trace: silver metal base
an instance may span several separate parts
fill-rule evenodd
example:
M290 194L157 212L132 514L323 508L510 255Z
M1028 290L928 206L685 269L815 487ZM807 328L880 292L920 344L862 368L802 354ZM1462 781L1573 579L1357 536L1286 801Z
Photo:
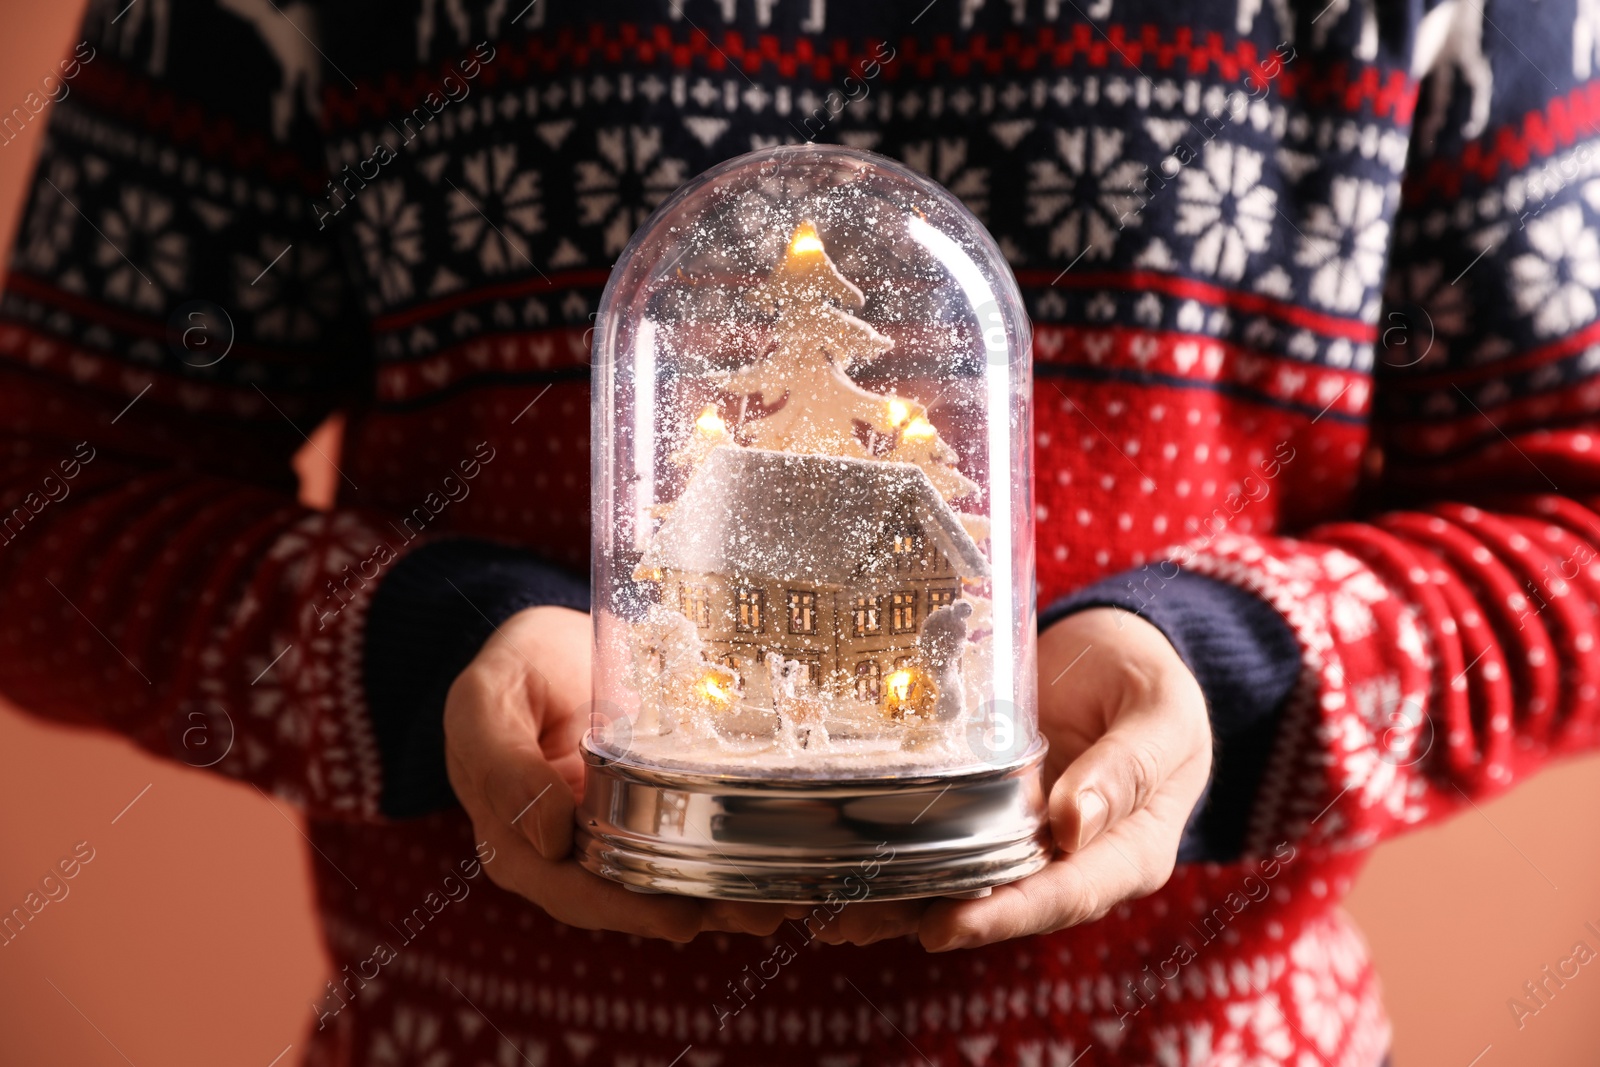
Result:
M719 899L811 903L823 901L981 895L991 887L1018 879L1042 869L1051 854L1045 792L1040 771L1046 745L1040 738L1023 757L1010 763L951 772L836 780L767 780L654 767L606 756L583 744L588 780L578 815L578 856L584 868L637 890Z

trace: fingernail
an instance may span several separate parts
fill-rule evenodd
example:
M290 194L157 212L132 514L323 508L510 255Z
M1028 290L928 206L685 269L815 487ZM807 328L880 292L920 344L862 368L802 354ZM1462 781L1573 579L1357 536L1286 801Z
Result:
M1104 827L1108 813L1108 807L1104 799L1094 790L1086 790L1078 794L1077 802L1080 824L1075 850L1081 850L1097 836Z
M930 950L936 952L945 952L969 948L973 945L975 939L970 936L961 936L953 939L938 947Z

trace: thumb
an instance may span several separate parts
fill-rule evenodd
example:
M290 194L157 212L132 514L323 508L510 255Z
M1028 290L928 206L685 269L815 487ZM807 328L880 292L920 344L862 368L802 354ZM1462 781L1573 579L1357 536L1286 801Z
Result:
M484 779L485 799L495 817L512 828L533 845L543 859L555 862L566 857L572 846L575 798L565 776L547 760L536 744L517 744L501 751Z
M1070 764L1052 787L1049 802L1050 821L1057 845L1065 852L1077 852L1123 819L1145 807L1172 770L1172 760L1155 715L1143 714L1117 719L1114 726Z

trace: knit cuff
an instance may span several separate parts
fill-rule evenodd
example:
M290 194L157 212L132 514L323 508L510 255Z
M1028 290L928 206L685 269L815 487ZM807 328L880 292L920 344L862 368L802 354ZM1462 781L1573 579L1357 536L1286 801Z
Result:
M1299 676L1303 656L1293 630L1274 607L1251 592L1164 561L1106 578L1052 605L1039 616L1041 629L1076 611L1092 607L1115 607L1138 615L1161 630L1199 682L1206 699L1216 748L1211 780L1190 819L1179 848L1179 862L1228 862L1240 856L1253 802L1271 752L1279 710L1284 706Z
M443 709L449 687L503 621L531 606L561 606L588 611L589 584L541 562L525 551L471 539L449 539L422 546L402 557L375 590L367 622L363 665L364 683L382 763L381 813L390 818L413 818L456 805L447 775L444 753Z

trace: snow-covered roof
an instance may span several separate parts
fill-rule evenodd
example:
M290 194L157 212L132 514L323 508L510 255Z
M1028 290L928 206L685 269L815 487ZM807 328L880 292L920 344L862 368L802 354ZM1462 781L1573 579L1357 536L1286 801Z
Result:
M836 585L890 580L895 575L892 548L893 532L915 524L962 576L983 577L990 573L987 562L953 510L935 490L925 473L914 464L724 446L709 452L649 545L639 566Z

